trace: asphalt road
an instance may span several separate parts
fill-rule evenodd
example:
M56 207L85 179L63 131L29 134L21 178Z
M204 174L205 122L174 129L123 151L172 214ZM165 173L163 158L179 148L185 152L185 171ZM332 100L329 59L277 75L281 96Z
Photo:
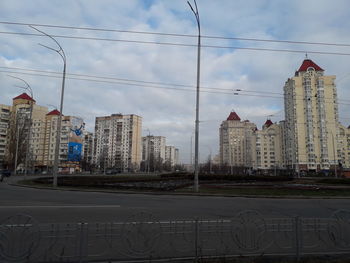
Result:
M259 212L265 217L280 217L291 216L314 217L330 217L337 209L350 209L350 199L287 199L265 198L223 197L197 196L163 195L130 194L70 191L34 189L9 185L8 182L15 179L6 177L7 181L0 183L0 223L8 217L13 215L22 214L30 215L40 223L69 222L119 222L124 221L136 214L143 212L151 213L156 219L163 220L188 219L198 218L209 219L227 219L244 210L255 210Z

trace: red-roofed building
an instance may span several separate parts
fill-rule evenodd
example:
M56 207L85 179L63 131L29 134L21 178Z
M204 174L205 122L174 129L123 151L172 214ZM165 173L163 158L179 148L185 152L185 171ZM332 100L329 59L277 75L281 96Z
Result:
M54 110L53 110L50 112L45 115L60 115L60 112L56 109Z
M13 97L13 106L22 105L26 105L24 104L28 105L35 104L35 100L27 94L25 93L24 93L20 94L21 95L15 97L14 99Z
M267 128L271 126L272 124L273 126L273 122L269 119L268 118L263 126L263 128Z
M336 75L325 75L323 69L310 59L306 58L303 61L298 71L295 72L295 75L287 80L284 87L284 94L285 130L285 159L286 167L300 171L308 171L331 170L338 159L336 146L338 145L336 133L337 134L339 119L338 110L337 93L335 83ZM333 145L335 149L332 149Z
M270 119L267 119L263 126L262 130L255 131L254 135L255 143L252 147L254 148L253 152L254 156L253 159L255 160L253 168L259 170L270 170L280 169L284 167L284 159L283 136L283 128L282 124L273 123Z
M231 112L227 119L228 121L232 121L232 120L236 121L240 121L241 119L237 114L236 112Z
M310 68L312 68L316 71L325 71L310 59L305 59L299 69L298 72L302 72L306 71Z
M220 163L224 165L228 165L238 167L253 167L252 152L252 146L251 148L253 134L256 128L256 125L248 120L241 121L241 119L235 111L232 111L229 115L227 119L223 121L220 127Z
M12 99L15 100L21 99L23 100L27 100L35 102L35 100L27 94L26 93L22 93L22 94Z

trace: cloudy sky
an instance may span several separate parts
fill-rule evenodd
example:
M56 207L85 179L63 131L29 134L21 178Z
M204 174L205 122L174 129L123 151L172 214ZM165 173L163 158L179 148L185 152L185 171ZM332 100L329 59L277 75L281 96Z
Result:
M190 163L190 143L194 128L195 111L196 57L196 42L197 26L193 15L185 0L58 0L0 0L0 62L1 104L12 104L12 98L23 91L14 86L22 84L6 75L10 74L25 79L32 87L37 104L52 108L59 105L61 83L62 61L58 54L37 44L39 43L56 49L55 43L47 37L34 36L37 32L26 25L9 24L4 22L38 24L37 28L57 37L67 56L67 72L74 75L67 75L63 114L84 117L88 130L93 131L95 117L114 113L135 114L143 116L143 134L166 135L167 145L174 145L180 149L181 162ZM317 0L292 1L276 0L197 0L201 21L202 35L223 38L202 38L201 83L203 91L200 95L200 155L202 160L206 159L209 153L216 154L219 148L219 127L222 120L226 119L232 109L243 119L248 119L261 127L268 117L277 122L284 118L282 93L284 83L299 67L305 57L305 53L329 74L337 76L340 116L341 123L348 126L350 122L350 18L350 2L346 0L323 1ZM241 40L236 38L272 40L282 40L339 44L347 45L296 44L292 43ZM112 31L74 29L38 26L47 25L116 30ZM288 52L236 49L250 48L301 51ZM169 33L174 35L154 34L142 34L139 32ZM319 53L342 53L338 54L323 54Z

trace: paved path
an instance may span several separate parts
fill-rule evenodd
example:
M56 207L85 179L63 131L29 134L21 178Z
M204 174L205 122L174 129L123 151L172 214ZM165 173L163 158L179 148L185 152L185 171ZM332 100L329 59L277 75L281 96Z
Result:
M191 219L195 217L210 219L228 218L243 210L255 210L267 217L294 216L313 217L329 217L335 211L339 209L350 209L350 199L286 199L264 198L224 197L196 196L161 195L130 194L87 192L35 189L8 185L7 182L16 179L6 177L7 181L0 183L0 222L9 216L21 213L31 215L41 223L64 222L97 222L122 221L134 214L140 212L147 212L151 213L160 220Z

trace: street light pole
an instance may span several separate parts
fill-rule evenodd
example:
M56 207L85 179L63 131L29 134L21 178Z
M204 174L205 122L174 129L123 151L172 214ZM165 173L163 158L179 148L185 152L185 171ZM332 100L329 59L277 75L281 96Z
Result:
M14 175L16 175L17 171L17 165L18 155L19 139L19 131L20 125L19 127L19 122L17 114L16 115L16 123L17 127L16 132L16 143L15 156L15 160Z
M151 172L150 171L150 146L151 134L149 129L148 128L149 135L148 133L147 148L147 158L148 156L147 160L148 164L147 165L147 173Z
M61 128L62 116L63 108L64 90L65 86L66 66L66 57L65 53L63 49L56 39L51 36L48 34L30 25L30 27L48 37L54 41L57 45L59 48L58 50L41 44L38 45L40 45L55 52L59 54L63 61L64 67L63 65L62 85L61 90L60 109L59 116L57 124L56 142L55 153L54 163L53 174L53 187L57 187L57 177L58 169L59 157L59 153L61 134Z
M28 128L27 142L26 146L25 165L25 177L28 173L28 157L29 153L31 136L32 124L32 119L33 105L33 101L31 101L30 104L30 112ZM33 96L33 92L31 87L24 79L10 75L7 75L10 77L22 81L26 86L27 87L15 86L18 87L29 91L32 99L34 100ZM18 138L17 136L16 149L15 167L17 164L17 160L18 152L17 154L18 148ZM18 136L19 132L19 130L17 133Z
M200 21L198 9L196 2L196 0L194 0L195 8L195 10L190 3L191 2L187 2L196 18L198 30L198 34L197 55L197 73L196 94L196 110L195 131L195 163L194 184L194 191L197 192L199 191L199 175L198 177L199 171L198 161L199 155L199 103L200 81L200 63L201 41L201 36Z
M334 136L332 131L331 130L332 142L333 149L334 163L334 173L336 179L337 177L337 162L335 152L336 152L335 149Z
M193 142L191 141L193 141L193 137L191 133L190 146L190 169L192 170L190 170L192 173L193 169L193 159L192 146Z

